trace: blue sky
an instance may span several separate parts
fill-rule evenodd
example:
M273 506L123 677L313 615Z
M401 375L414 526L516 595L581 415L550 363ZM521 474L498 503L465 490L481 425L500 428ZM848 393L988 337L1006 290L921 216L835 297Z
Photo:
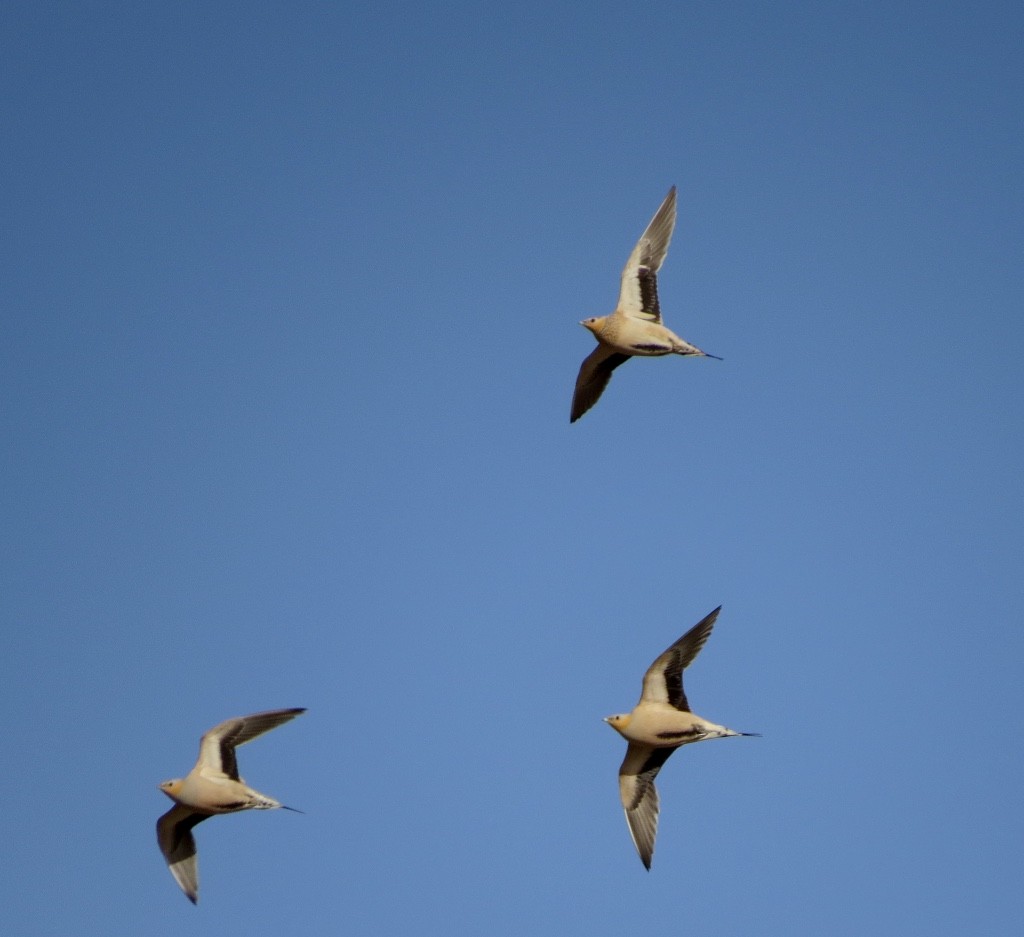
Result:
M16 935L205 934L617 934L638 929L711 935L1018 932L1024 767L1015 723L1022 706L1022 339L1024 14L1017 3L615 3L384 3L8 3L0 13L3 149L0 379L5 446L0 523L7 874L0 928ZM625 745L600 719L635 704L643 671L660 651L719 603L724 612L685 685L700 715L761 737L689 747L661 772L662 823L652 872L642 870L618 804L616 773ZM223 817L198 828L201 905L183 899L157 851L152 825L170 804L155 785L190 768L200 733L229 715L306 705L308 714L239 751L242 774L259 789L305 811ZM624 365L595 409L571 427L567 415L577 368L594 343L578 320L612 311L624 259L672 183L679 187L679 223L659 282L666 324L724 362L671 358Z

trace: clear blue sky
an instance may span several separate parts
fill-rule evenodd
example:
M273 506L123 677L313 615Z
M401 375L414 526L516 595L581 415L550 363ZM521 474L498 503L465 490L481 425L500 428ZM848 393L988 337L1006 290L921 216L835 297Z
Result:
M0 487L4 876L0 929L7 935L665 934L736 935L1011 934L1021 929L1024 508L1023 11L1019 3L480 3L422 4L9 2L0 11L3 475ZM686 676L690 702L702 716L764 737L703 744L678 752L661 773L662 821L653 871L642 870L619 807L616 774L625 743L600 720L635 704L643 670L660 651L719 603L725 606L712 639ZM218 818L198 828L202 902L191 908L164 867L152 828L169 803L155 785L190 768L201 732L228 716L294 705L310 713L239 751L242 774L259 789L303 810ZM575 373L594 342L578 320L612 311L625 257L671 184L679 185L679 223L659 284L667 325L723 360L631 361L580 423L567 422Z

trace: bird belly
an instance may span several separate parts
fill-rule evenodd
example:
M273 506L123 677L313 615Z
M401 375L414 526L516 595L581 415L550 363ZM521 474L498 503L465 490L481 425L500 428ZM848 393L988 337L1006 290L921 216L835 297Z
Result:
M703 720L689 713L666 706L635 711L623 734L630 740L656 747L675 747L703 739L706 735Z
M205 813L212 814L233 812L249 807L252 799L251 793L247 787L229 778L191 777L186 779L176 799L179 803Z
M620 334L614 340L603 334L599 341L604 345L617 352L631 356L663 356L673 353L672 344L647 336L641 336L633 340Z
M675 347L674 336L669 330L659 324L635 319L628 319L614 323L615 327L606 329L602 339L617 350L631 355L642 356L661 356L673 353Z

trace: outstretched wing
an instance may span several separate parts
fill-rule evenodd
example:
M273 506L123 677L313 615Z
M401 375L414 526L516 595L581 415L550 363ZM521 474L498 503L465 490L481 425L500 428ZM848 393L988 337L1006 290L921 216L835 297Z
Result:
M182 805L176 804L172 809L158 819L157 826L157 835L158 843L172 874L187 897L194 904L198 902L198 882L196 848L194 838L191 831L197 824L208 818L209 814L197 813Z
M211 729L202 736L197 768L201 768L205 775L220 774L233 780L239 780L235 748L305 712L305 708L292 708L257 713L227 720Z
M663 765L673 752L675 748L656 748L631 741L619 772L620 795L631 836L645 868L650 869L653 856L659 816L659 799L654 780Z
M631 356L612 350L603 344L599 344L582 363L576 382L571 408L570 423L575 422L597 402L611 378L613 370L629 359Z
M694 626L655 660L644 676L641 700L651 702L666 702L678 710L686 712L690 711L683 687L683 670L692 662L708 640L721 608L721 605Z
M616 312L629 316L659 323L661 319L657 290L657 274L666 255L676 222L676 188L673 186L634 248L622 272L619 301Z

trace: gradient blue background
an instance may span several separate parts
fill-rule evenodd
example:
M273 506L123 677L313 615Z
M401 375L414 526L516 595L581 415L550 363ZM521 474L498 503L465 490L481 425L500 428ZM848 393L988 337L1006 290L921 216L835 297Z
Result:
M1022 452L1024 11L1018 2L884 3L383 3L5 3L0 16L2 154L2 664L4 877L0 929L8 935L663 934L1012 934L1022 926ZM662 822L653 871L642 870L619 807L616 774L625 745L600 719L635 704L643 671L661 650L720 602L719 626L686 680L697 713L762 737L695 746L676 755L661 774ZM190 768L201 732L230 715L301 704L310 713L239 751L242 774L257 788L305 811L223 817L198 828L202 902L193 909L166 872L152 825L170 805L155 785ZM568 425L573 380L593 341L577 321L613 309L626 255L673 182L679 186L679 224L659 283L667 325L723 360L631 361L588 416Z

